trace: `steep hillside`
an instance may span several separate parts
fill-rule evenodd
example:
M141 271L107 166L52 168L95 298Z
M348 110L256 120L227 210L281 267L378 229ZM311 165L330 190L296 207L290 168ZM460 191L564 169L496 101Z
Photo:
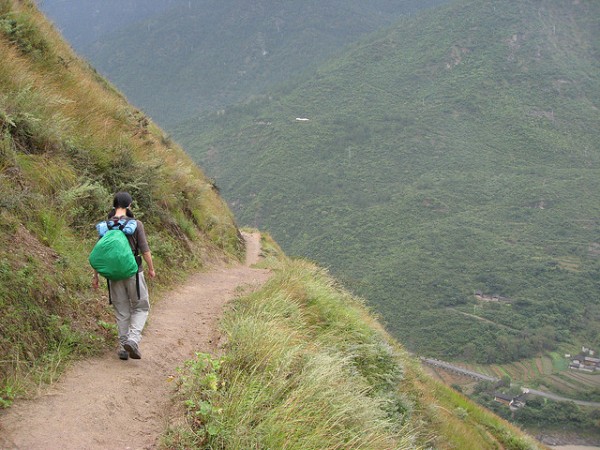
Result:
M91 269L86 259L97 237L94 224L105 217L110 208L114 191L125 189L133 193L135 214L145 222L159 277L153 287L162 287L182 278L191 269L200 267L209 260L238 257L241 246L231 213L196 165L146 117L128 104L124 97L74 54L36 9L33 3L1 0L0 5L0 176L0 385L0 406L9 404L12 398L28 389L28 379L35 386L42 379L53 379L69 356L96 350L104 345L103 337L111 337L107 300L91 290Z
M141 107L161 124L174 124L200 112L216 110L261 92L272 83L285 81L302 73L317 62L324 60L361 36L390 24L399 16L442 2L438 0L375 0L368 2L341 0L322 2L282 2L263 0L250 2L239 0L225 2L217 0L172 0L171 8L132 25L98 37L94 44L83 46L79 49L94 65L123 91L133 103ZM121 15L121 10L132 3L110 2L97 12L96 2L71 1L69 9L58 10L50 8L60 0L45 0L42 4L68 35L86 22L92 35L94 25L103 23L109 18ZM138 9L147 12L163 2L138 0ZM69 20L75 10L78 21Z
M374 304L395 336L410 349L423 354L488 363L511 361L561 346L573 352L582 344L600 348L600 286L599 197L600 131L599 2L588 1L535 0L524 2L464 0L400 21L397 26L365 42L320 69L312 77L235 108L188 123L175 134L214 177L242 222L270 230L288 253L306 255L331 268L344 283Z
M425 376L419 364L384 331L360 300L351 296L322 269L308 262L288 260L271 240L263 236L262 249L268 259L260 264L275 268L275 274L263 288L235 300L221 322L227 341L219 357L202 354L187 362L179 380L179 397L187 412L187 422L174 425L164 437L165 448L202 448L239 449L258 448L341 449L495 449L499 448L535 449L544 447L509 424L472 403L463 396Z

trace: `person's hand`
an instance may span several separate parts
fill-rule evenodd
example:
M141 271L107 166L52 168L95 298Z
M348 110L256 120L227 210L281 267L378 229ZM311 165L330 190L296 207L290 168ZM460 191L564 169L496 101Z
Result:
M156 276L155 270L153 269L148 269L148 274L150 277L151 278L155 278Z
M97 273L93 275L92 284L93 289L98 289L99 287L99 278Z

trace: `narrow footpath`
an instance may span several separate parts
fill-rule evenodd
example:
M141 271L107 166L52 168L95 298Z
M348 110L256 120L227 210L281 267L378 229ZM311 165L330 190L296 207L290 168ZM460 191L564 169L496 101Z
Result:
M218 322L225 304L235 297L238 288L242 286L260 286L270 277L270 271L251 268L260 254L260 234L244 234L247 246L246 264L216 269L190 277L185 284L163 296L151 310L140 347L142 360L119 361L114 351L100 357L78 362L64 374L60 381L48 389L46 393L33 401L21 401L0 415L0 449L67 449L156 449L157 440L173 418L172 396L177 367L198 352L214 352L219 341Z

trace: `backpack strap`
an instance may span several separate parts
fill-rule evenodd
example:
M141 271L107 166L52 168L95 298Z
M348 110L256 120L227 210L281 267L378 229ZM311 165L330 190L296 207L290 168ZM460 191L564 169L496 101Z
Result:
M130 222L133 222L137 219L127 218L122 224L121 221L124 218L118 218L114 218L106 221L105 222L109 230L120 229L118 230L124 231L124 230ZM133 227L133 230L132 230L127 234L132 234L136 227Z
M127 235L132 235L135 230L136 226L135 226L131 230L131 226L127 231L125 230L130 222L134 222L135 225L137 224L136 219L128 218L123 224L119 223L119 229ZM134 239L135 245L135 250L132 250L135 258L138 265L138 271L141 264L141 259L139 255L139 250L137 246L137 243ZM136 292L139 301L141 296L140 289L139 270L136 274Z
M136 290L138 298L138 302L140 299L140 287L139 270L136 274Z
M141 297L140 290L140 285L139 272L137 272L136 275L136 291L138 299L139 301ZM110 288L110 280L107 279L107 285L109 300L109 305L112 305L111 291Z
M137 227L137 223L136 219L128 218L122 223L119 222L119 229L125 233L127 235L133 235Z

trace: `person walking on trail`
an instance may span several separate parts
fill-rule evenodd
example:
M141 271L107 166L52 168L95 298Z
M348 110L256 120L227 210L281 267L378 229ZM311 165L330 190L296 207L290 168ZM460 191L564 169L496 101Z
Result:
M97 227L101 237L106 232L106 228L115 225L124 232L137 262L138 269L136 274L128 278L116 281L108 280L109 298L114 308L119 338L119 344L118 357L123 360L141 358L139 347L142 336L142 332L150 310L148 290L142 265L142 257L148 267L148 275L153 279L156 275L151 254L143 224L140 220L136 220L131 210L132 198L128 192L118 192L114 197L113 205L114 209L108 214L108 221L99 223ZM98 271L95 270L92 283L93 288L97 289L99 285Z

